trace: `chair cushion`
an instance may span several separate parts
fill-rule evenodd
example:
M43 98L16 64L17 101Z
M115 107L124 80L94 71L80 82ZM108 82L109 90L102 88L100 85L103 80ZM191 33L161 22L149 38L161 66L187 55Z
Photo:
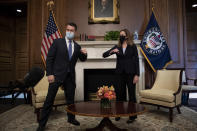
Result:
M175 98L174 97L173 92L174 94L174 91L167 89L162 89L158 88L160 89L152 89L144 90L140 91L140 96L147 99L157 100L169 102L173 102Z
M158 100L154 100L145 98L140 98L140 102L149 103L157 105L160 105L166 107L172 107L176 106L175 102L167 102Z
M37 92L37 93L35 101L36 103L40 103L45 101L48 91L49 90L42 91L44 90ZM59 89L56 95L55 100L64 100L65 98L64 91L60 89Z
M45 74L43 78L34 86L34 90L36 94L41 91L43 91L47 90L48 91L49 84L48 79L46 75L46 71L45 70Z

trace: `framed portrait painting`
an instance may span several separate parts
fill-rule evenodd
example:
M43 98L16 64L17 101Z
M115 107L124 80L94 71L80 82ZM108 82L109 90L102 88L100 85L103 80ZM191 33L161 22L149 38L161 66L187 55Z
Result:
M120 21L119 16L119 0L90 0L89 3L89 16L88 20L89 24L102 23L115 23L119 24Z

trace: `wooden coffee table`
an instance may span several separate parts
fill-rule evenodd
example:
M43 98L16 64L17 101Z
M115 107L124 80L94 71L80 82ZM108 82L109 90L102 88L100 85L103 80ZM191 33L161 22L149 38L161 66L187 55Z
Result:
M133 116L141 114L147 111L145 107L144 107L140 104L129 102L120 102L112 101L111 106L111 108L101 108L100 103L100 101L91 101L87 102L81 102L70 105L66 108L66 111L75 115L87 116L96 117L103 117L103 118L98 126L94 128L88 129L85 130L100 131L102 131L104 127L108 127L111 131L124 130L126 129L121 129L117 127L113 124L109 118L110 117L118 117Z

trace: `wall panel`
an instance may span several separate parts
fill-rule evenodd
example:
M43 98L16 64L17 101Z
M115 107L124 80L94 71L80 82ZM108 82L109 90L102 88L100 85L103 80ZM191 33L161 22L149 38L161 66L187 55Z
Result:
M184 43L183 34L183 14L182 1L180 0L168 0L169 19L168 38L168 44L170 49L173 62L174 63L169 66L171 68L183 68L184 66L184 60L183 41Z
M186 33L187 37L186 42L186 64L187 76L191 78L197 78L197 36L196 38L197 34L197 25L196 27L197 19L197 12L193 13L188 12L186 15Z
M0 25L0 37L1 35L0 44L0 85L4 85L8 84L9 81L14 79L15 78L14 59L14 52L13 52L15 40L15 30L14 25L15 27L15 22L13 18L11 17L0 15L0 20L1 18Z
M25 75L28 71L29 67L28 69L28 60L29 62L28 58L29 58L27 42L27 18L25 17L23 18L16 18L16 38L15 42L16 40L15 47L15 69L16 79L23 79Z

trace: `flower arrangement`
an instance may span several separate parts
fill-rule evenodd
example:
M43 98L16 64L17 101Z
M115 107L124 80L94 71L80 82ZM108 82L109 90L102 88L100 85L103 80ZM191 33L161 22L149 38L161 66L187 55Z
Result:
M105 86L98 88L98 90L97 94L98 98L103 99L107 99L111 100L116 98L116 96L113 85L109 87L107 86Z

